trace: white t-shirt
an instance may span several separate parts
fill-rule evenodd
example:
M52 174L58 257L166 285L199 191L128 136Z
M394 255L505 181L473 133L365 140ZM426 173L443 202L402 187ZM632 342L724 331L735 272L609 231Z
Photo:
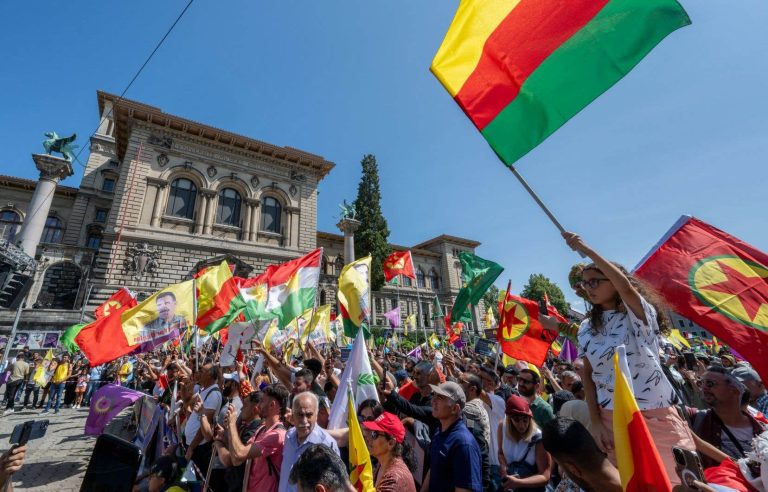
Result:
M203 401L203 408L201 412L205 410L214 410L214 415L218 413L221 407L222 401L222 394L216 383L201 392L200 396ZM195 437L201 426L201 416L196 412L192 412L185 423L184 432L186 443L190 444ZM205 439L200 442L207 442Z
M656 311L646 300L641 298L644 313L647 323L642 322L628 308L626 313L615 311L604 311L602 317L602 325L597 333L593 333L591 322L588 318L582 321L577 337L581 356L587 357L592 368L592 378L596 386L597 400L602 408L613 409L614 371L613 357L616 347L623 344L626 348L627 361L632 378L633 390L640 410L645 410L669 407L676 404L677 398L674 389L663 373L659 353L659 329L656 319Z
M499 396L492 393L487 393L493 405L489 407L484 401L483 405L488 415L491 432L490 440L489 461L490 466L496 466L500 465L498 458L499 445L497 431L500 422L503 421L505 414L505 403L502 397Z

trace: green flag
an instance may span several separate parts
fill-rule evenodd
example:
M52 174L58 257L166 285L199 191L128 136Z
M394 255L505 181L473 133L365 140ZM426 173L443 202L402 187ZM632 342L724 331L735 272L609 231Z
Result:
M75 341L75 338L79 333L87 324L76 324L67 328L61 336L60 341L61 345L65 347L68 352L71 353L77 352L80 350L78 346Z
M435 296L433 302L433 312L432 319L436 319L441 318L444 316L439 300L437 296Z
M483 295L503 271L503 267L495 263L466 252L460 252L459 257L462 267L462 275L465 282L457 296L451 314L451 323L460 321L465 315L470 304L474 305L478 304Z

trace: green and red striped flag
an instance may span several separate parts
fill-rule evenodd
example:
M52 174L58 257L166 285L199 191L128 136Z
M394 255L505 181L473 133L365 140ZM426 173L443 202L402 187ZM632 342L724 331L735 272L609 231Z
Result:
M504 163L511 165L535 147L625 75L668 34L690 23L689 17L676 0L497 0L461 0L455 17L431 65L431 70L483 135Z

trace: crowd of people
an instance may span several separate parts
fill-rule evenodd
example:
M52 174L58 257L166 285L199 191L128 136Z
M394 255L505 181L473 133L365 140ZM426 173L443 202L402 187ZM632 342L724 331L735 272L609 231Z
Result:
M554 317L542 316L542 325L571 339L578 346L580 358L567 362L551 355L540 368L521 361L505 366L495 357L480 356L467 347L424 348L418 358L384 347L369 349L369 358L377 379L378 398L357 402L357 418L372 460L374 486L379 492L452 491L623 491L616 460L612 417L615 379L612 362L617 345L625 345L636 400L674 490L767 491L760 470L768 466L767 391L758 373L729 353L689 355L667 342L668 324L658 298L622 267L604 259L575 235L565 233L567 244L593 261L575 268L572 286L591 306L581 324L559 323ZM361 470L349 468L350 429L327 427L332 403L346 388L339 379L346 364L337 345L318 347L308 344L288 363L255 340L234 364L222 367L216 344L186 353L171 346L92 368L84 360L63 355L54 362L51 382L41 389L30 378L41 358L21 352L7 369L12 373L6 387L6 408L12 411L17 404L59 412L63 406L88 406L94 390L110 382L143 391L179 416L170 419L180 442L153 463L148 474L137 479L135 490L174 491L189 489L179 478L191 460L211 491L349 491ZM702 473L680 458L681 452L700 460ZM18 463L18 451L2 460Z

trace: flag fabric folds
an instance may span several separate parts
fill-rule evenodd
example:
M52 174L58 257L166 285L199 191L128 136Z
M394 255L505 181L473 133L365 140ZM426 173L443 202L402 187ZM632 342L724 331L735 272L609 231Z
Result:
M409 251L396 251L387 256L383 263L383 269L386 282L389 282L400 274L415 280L415 276L411 252Z
M497 330L497 338L504 353L510 357L528 362L540 367L546 360L547 351L557 335L553 332L544 329L539 320L538 302L532 300L507 294Z
M343 384L351 381L355 401L361 402L368 399L379 401L376 386L378 378L372 370L367 351L363 330L358 330L348 360L339 380ZM327 429L336 429L342 427L347 420L348 402L348 391L338 392L332 404ZM354 411L353 416L356 416L356 411Z
M436 295L433 299L433 310L432 319L438 319L443 317L444 315L439 300L437 296Z
M407 335L409 330L415 330L416 328L416 315L415 313L407 316L403 325L403 331L404 335Z
M653 491L660 492L670 492L672 488L663 462L659 454L649 430L636 402L630 382L632 378L627 364L625 346L619 345L614 356L615 386L613 409L613 424L616 458L623 489L627 492Z
M281 329L306 310L314 306L320 272L320 266L322 255L322 248L318 248L305 256L282 264L269 266L263 274L240 283L240 293L247 306L244 312L246 320L263 320L275 318L279 320L278 325Z
M347 415L349 434L349 476L352 486L359 492L375 492L371 460L370 454L363 436L359 421L358 422L354 396L350 387L347 391L348 408Z
M337 295L341 310L345 335L349 337L355 337L357 330L362 327L367 334L369 327L371 310L370 299L370 278L371 256L367 256L344 266L338 279L339 289Z
M466 314L469 305L477 305L484 294L503 271L503 267L495 263L472 254L463 251L459 253L459 259L462 266L462 275L465 282L458 294L455 300L451 313L451 322L461 321L466 319Z
M107 424L122 410L140 398L146 395L138 391L133 390L114 384L108 384L98 389L92 396L92 401L87 419L85 425L85 435L98 435L102 434Z
M503 162L511 165L541 142L630 71L668 34L690 23L688 16L676 0L574 0L567 2L552 0L461 0L457 12L431 65L431 70L484 137Z
M97 319L110 315L114 310L122 308L123 306L132 307L138 304L133 293L128 288L122 288L110 296L108 300L95 309L94 314Z
M91 365L97 365L109 362L134 351L138 352L151 350L169 340L176 338L193 324L193 279L169 286L157 292L138 305L131 308L123 307L83 328L75 338L77 344L88 359Z
M69 353L73 353L79 351L79 348L75 341L75 338L79 333L87 324L81 323L70 326L65 330L60 338L59 342Z
M396 328L400 326L401 316L400 306L398 306L393 309L387 312L383 313L384 318L389 322L390 328Z
M745 242L693 217L683 216L641 262L634 273L656 289L676 312L704 328L745 357L764 380L768 380L768 288L768 256Z

